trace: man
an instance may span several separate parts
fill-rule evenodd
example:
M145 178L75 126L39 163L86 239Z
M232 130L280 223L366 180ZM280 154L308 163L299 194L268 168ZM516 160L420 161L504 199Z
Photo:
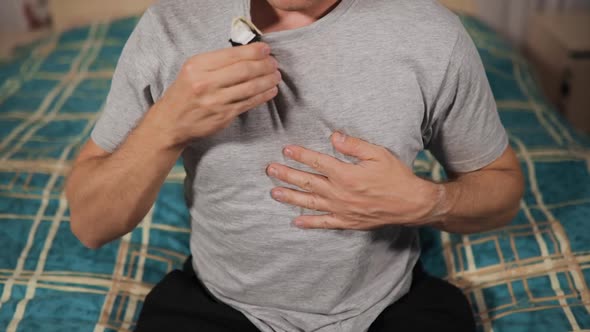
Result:
M186 170L186 200L192 218L191 258L183 271L173 271L148 294L138 324L138 331L471 331L475 326L468 302L457 288L423 273L419 264L418 227L429 226L453 233L481 232L506 225L517 212L524 182L515 155L508 145L478 53L456 17L431 0L168 0L151 7L139 22L121 56L103 114L75 164L67 185L73 233L87 246L94 249L131 231L151 208L158 191L177 158L182 155ZM410 168L419 151L429 149L451 176L447 183L435 183L415 176ZM233 17L248 16L263 32L262 42L231 48L227 38Z

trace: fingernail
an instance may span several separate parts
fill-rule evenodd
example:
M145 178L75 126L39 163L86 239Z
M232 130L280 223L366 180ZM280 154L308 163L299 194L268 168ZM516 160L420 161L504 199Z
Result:
M281 200L283 196L283 195L282 191L278 190L271 192L272 197L276 200L278 201L282 201Z
M282 75L280 71L277 70L275 76L276 74L277 79L280 81L282 79Z
M292 157L293 155L293 151L291 149L287 148L284 150L284 154L288 157Z
M279 66L279 64L277 60L273 57L271 57L272 60L275 68L278 68Z
M343 143L346 139L346 135L340 132L336 132L335 134L335 138L337 142Z
M268 170L269 175L273 177L277 177L278 175L278 171L274 167L270 167Z
M293 223L296 227L303 228L304 226L304 222L302 220L296 219L293 222Z
M262 49L263 56L264 55L269 55L271 52L271 50L269 46L267 45L265 45Z

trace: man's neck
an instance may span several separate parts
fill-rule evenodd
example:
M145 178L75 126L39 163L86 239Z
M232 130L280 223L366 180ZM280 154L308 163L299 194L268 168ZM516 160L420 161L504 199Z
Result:
M286 10L273 7L268 0L251 0L251 15L253 23L264 33L276 32L277 31L297 29L312 24L327 14L337 6L340 0L332 0L320 1L316 4L310 6L300 10Z

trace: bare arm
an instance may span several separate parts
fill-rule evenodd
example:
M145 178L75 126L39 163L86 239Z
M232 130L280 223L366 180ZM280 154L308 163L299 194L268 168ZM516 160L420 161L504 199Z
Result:
M447 232L465 234L481 232L504 226L512 220L519 211L519 205L524 189L524 180L518 161L513 150L509 146L501 157L489 165L475 172L456 174L450 174L450 181L439 185L442 190L441 201L437 213L441 220L432 225Z
M84 245L90 248L97 248L133 230L150 209L164 180L180 155L181 148L167 146L149 125L149 121L144 121L128 138L121 148L111 154L101 149L91 140L86 144L75 162L66 186L66 194L70 205L71 215L71 229Z
M270 55L270 49L264 43L256 43L251 45L217 51L196 56L186 62L176 80L160 100L150 109L137 127L119 147L111 154L103 150L92 141L88 142L75 162L66 186L66 195L70 204L72 232L89 248L97 248L131 231L140 222L154 202L162 184L186 145L192 141L211 135L230 125L238 115L272 99L277 93L277 85L281 79L276 61Z

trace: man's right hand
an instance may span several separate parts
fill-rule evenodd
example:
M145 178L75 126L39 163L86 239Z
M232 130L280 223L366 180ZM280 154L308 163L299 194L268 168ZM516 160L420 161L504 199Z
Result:
M158 131L158 136L162 137L173 146L183 147L193 140L211 135L229 126L236 117L245 112L274 98L278 92L277 86L281 79L277 61L270 54L270 47L264 43L254 43L249 45L224 49L194 56L188 59L181 69L176 80L148 113L145 120Z

